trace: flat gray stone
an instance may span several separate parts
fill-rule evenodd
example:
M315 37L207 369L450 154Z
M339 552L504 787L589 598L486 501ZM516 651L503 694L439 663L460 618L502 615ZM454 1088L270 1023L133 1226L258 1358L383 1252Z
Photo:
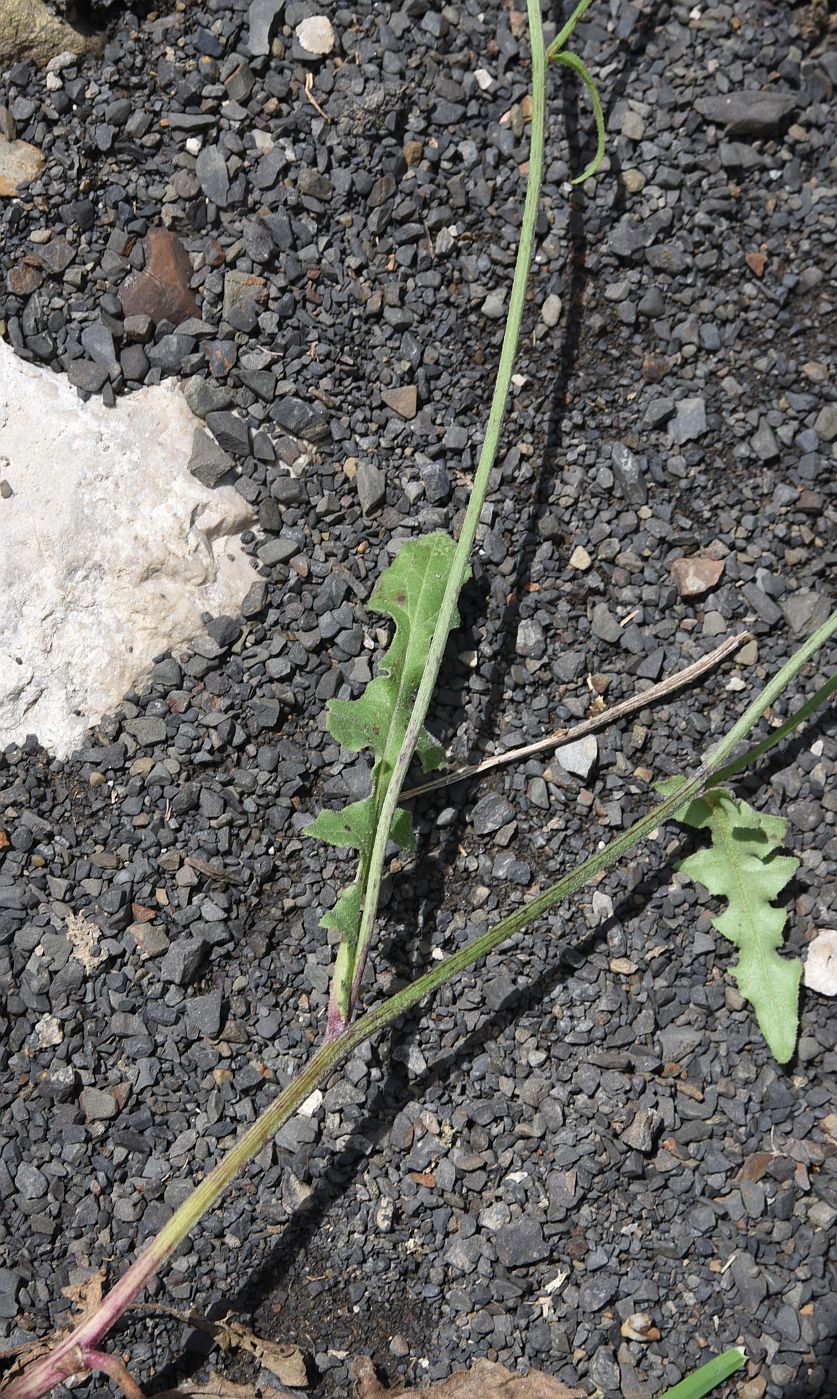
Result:
M471 819L474 831L478 835L486 835L495 832L514 818L514 809L510 802L502 795L497 793L488 793L478 801L473 810Z
M249 9L248 18L249 26L247 42L248 49L253 56L265 56L270 53L272 40L278 29L283 13L285 0L252 0Z
M226 208L229 192L229 175L223 155L218 146L207 146L202 149L197 158L195 166L195 173L205 197L222 208Z
M663 1124L663 1120L658 1113L650 1109L639 1109L630 1123L620 1135L620 1141L631 1149L646 1154L652 1151L658 1134Z
M557 760L565 772L578 777L583 781L589 777L596 764L598 756L598 745L595 735L589 734L571 743L559 747L556 751Z
M198 1033L211 1039L216 1037L220 1031L223 1002L223 996L221 990L217 990L194 998L186 1002L186 1013L188 1022Z
M780 456L779 447L774 432L766 418L762 418L756 432L751 440L751 446L758 459L764 463L774 462Z
M543 628L540 623L532 619L525 619L519 623L516 639L516 648L517 654L528 658L535 658L543 655L545 647L545 637Z
M621 638L621 628L618 622L613 616L605 603L599 603L594 606L591 621L591 629L594 636L610 644L617 644Z
M533 1219L523 1219L506 1224L498 1230L495 1239L499 1260L504 1266L513 1268L530 1265L549 1257L550 1247L544 1237L542 1224Z
M794 639L801 639L809 635L828 619L831 609L829 599L813 591L801 591L791 594L782 605L782 610L790 632Z
M203 939L184 936L171 943L160 964L160 975L163 980L179 986L189 985L195 978L203 962L206 949L206 944Z
M7 1320L16 1317L18 1309L17 1302L18 1294L23 1283L23 1277L17 1270L3 1266L0 1270L0 1318Z
M48 1193L48 1181L45 1175L32 1163L24 1162L18 1168L15 1177L15 1189L27 1200L39 1199Z
M682 445L700 438L707 430L705 399L698 397L683 398L677 402L675 415L669 424L669 435L676 444Z
M621 494L628 503L637 506L645 505L648 495L642 461L621 442L616 442L612 448L612 466L615 479Z
M821 440L828 443L833 442L837 436L837 400L823 406L820 410L814 424L814 428Z
M329 436L329 426L320 406L310 404L291 396L282 399L272 408L270 416L285 432L312 443L317 443Z
M362 511L367 516L384 502L386 493L386 479L383 472L369 462L361 462L357 468L355 480Z
M111 1120L118 1115L119 1109L117 1102L111 1093L94 1087L86 1087L81 1092L79 1101L82 1112L88 1121L104 1121Z
M605 1269L584 1279L579 1290L579 1306L583 1312L596 1312L605 1307L616 1295L618 1288L618 1280L609 1269Z
M167 734L165 721L162 717L152 716L143 716L127 720L124 725L125 730L142 746L151 746L155 744L165 742Z
M226 474L235 468L233 460L223 449L212 435L203 429L197 428L194 433L192 451L189 461L189 471L205 486L211 488L217 486Z
M789 92L757 90L749 90L736 93L698 98L694 104L695 110L708 121L723 126L729 136L765 137L776 133L785 119L795 110L799 100L797 96Z

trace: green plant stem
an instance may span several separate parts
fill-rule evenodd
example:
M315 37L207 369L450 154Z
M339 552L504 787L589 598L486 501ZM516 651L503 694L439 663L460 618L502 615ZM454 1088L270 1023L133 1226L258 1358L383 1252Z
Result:
M498 450L519 340L540 200L545 144L546 62L539 0L527 0L532 60L532 108L527 189L507 319L486 432L468 504L441 607L405 735L381 808L367 868L362 917L354 956L351 989L346 1014L347 1021L354 1013L368 954L379 899L386 848L396 808L435 687Z
M718 786L727 782L745 768L752 765L781 742L823 704L827 701L837 688L837 672L823 684L823 686L804 702L802 706L765 739L728 764L713 776L711 786Z
M558 34L548 47L546 57L548 62L553 61L558 55L593 1L594 0L580 0L572 14Z
M464 946L422 976L347 1027L338 1038L321 1046L311 1059L177 1211L91 1315L44 1356L2 1390L7 1399L39 1399L68 1374L76 1372L86 1352L93 1349L215 1202L240 1170L257 1155L260 1150L317 1087L363 1043L585 884L628 852L691 799L700 794L784 688L837 629L837 611L771 679L726 736L711 749L693 775L678 790L558 882Z

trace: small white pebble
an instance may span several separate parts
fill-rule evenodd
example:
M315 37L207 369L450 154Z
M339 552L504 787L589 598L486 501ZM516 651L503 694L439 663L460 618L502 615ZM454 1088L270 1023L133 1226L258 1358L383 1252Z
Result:
M323 1094L320 1089L315 1089L312 1093L300 1106L298 1110L300 1114L305 1117L312 1117L317 1112L323 1101Z
M301 47L311 54L322 56L329 54L335 46L336 40L335 32L330 20L324 15L316 15L304 19L296 26L295 35Z

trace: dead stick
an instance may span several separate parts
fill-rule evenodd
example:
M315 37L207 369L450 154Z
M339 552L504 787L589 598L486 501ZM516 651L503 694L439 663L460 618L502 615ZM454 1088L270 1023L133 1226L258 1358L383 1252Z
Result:
M575 741L580 738L608 727L618 720L667 696L688 685L710 670L752 638L750 633L744 632L727 640L706 656L641 693L630 697L573 727L560 729L545 737L524 746L488 757L477 764L454 770L440 777L401 793L404 799L416 797L496 768Z

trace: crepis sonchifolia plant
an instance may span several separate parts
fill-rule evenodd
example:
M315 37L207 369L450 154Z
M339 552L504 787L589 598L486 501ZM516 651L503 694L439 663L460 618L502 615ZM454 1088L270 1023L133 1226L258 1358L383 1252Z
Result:
M359 996L378 905L389 840L410 851L413 838L410 816L398 803L414 753L427 771L441 764L443 752L426 731L425 721L464 581L499 442L521 327L539 203L545 142L548 66L563 63L583 81L592 98L597 130L597 156L579 179L589 178L603 158L604 125L600 102L588 70L565 45L592 0L582 0L555 39L546 47L538 0L527 0L532 60L532 106L527 189L509 309L484 441L459 539L438 533L408 543L380 579L371 604L395 620L394 636L379 673L359 700L332 702L329 715L330 730L350 751L371 750L374 760L370 795L338 812L321 812L307 833L359 853L357 875L323 921L340 935L324 1041L294 1078L196 1188L108 1293L73 1327L45 1339L16 1358L2 1391L7 1399L39 1399L64 1378L97 1370L110 1375L132 1399L138 1399L138 1388L117 1356L100 1349L102 1340L237 1175L321 1083L325 1082L362 1044L542 916L623 857L667 820L678 819L712 834L712 846L687 860L683 870L729 901L717 926L740 947L739 986L756 1007L760 1024L778 1058L787 1060L795 1041L799 972L777 954L783 920L773 902L789 877L792 860L776 853L785 829L779 817L764 817L736 799L724 785L810 715L836 689L837 676L827 681L783 727L741 757L735 752L772 704L837 629L837 613L801 646L687 776L676 779L646 814L560 880L457 949L408 986L358 1015ZM715 1360L696 1388L671 1391L670 1399L696 1399L743 1361L737 1350ZM741 911L738 882L744 879L758 894L757 917Z

